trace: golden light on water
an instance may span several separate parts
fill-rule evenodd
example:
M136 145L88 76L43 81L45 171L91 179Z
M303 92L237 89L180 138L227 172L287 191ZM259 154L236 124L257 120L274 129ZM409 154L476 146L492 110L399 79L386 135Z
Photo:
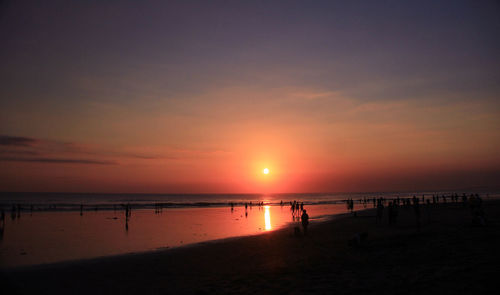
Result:
M270 207L268 206L264 206L265 214L265 230L270 230L272 229L271 224L270 211Z

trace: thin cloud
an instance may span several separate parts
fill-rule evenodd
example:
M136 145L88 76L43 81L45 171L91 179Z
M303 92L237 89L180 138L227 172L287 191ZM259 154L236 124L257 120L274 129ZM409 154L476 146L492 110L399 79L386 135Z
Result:
M6 150L0 150L0 154L8 154L12 156L14 155L21 156L39 156L40 154L40 153L35 151L19 150L12 150L8 149Z
M66 164L87 164L110 165L115 165L119 163L112 161L103 161L97 160L81 159L59 158L28 158L8 157L4 157L0 159L0 161L21 162L34 162L43 163Z
M86 163L105 164L116 163L111 161L91 160L79 160L83 158L93 158L97 157L114 158L118 157L136 159L160 159L164 158L163 156L124 151L112 149L107 149L101 146L90 145L74 142L65 142L54 140L50 140L18 136L14 136L0 135L0 147L4 147L0 151L4 159L13 159L7 161L42 162L50 162L54 163L58 162L73 163ZM62 158L64 161L57 161ZM39 156L32 158L29 156ZM64 159L70 159L67 161ZM71 160L76 159L76 161Z
M27 137L20 137L14 136L0 135L0 145L11 146L20 146L27 147L32 146L38 142L36 139Z

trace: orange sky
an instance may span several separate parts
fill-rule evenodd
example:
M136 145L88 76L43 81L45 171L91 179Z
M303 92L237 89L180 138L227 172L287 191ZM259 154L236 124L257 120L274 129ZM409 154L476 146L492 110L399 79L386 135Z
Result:
M219 5L201 2L199 9L182 2L168 1L146 5L134 3L76 3L63 6L14 3L5 8L0 34L3 40L0 97L0 191L138 192L174 193L344 192L479 188L500 188L500 94L498 18L490 4L472 5L468 2L401 4L391 6L349 3L340 4L319 1L313 5L268 3L261 7L242 3ZM266 176L261 173L266 166L272 172Z
M182 111L159 105L153 110L144 111L131 106L89 106L92 116L82 115L83 120L72 126L70 118L59 118L71 124L44 122L47 126L29 127L26 132L34 129L49 130L57 140L46 137L34 138L28 145L4 145L4 154L26 152L41 153L37 158L64 159L86 159L103 163L56 163L48 161L3 161L1 185L7 190L138 192L183 192L190 193L213 192L299 192L399 190L461 188L494 184L500 158L496 148L500 146L500 132L491 132L500 126L498 111L488 105L467 102L459 104L441 104L412 102L396 103L391 102L363 103L344 97L338 93L317 92L317 98L311 90L274 90L270 94L247 89L227 89L204 97L204 104L181 105ZM338 106L338 110L321 111L324 105ZM473 176L482 172L488 174L482 182ZM272 96L279 97L279 104L266 98ZM272 172L265 176L262 171L267 166ZM261 97L255 101L248 97Z

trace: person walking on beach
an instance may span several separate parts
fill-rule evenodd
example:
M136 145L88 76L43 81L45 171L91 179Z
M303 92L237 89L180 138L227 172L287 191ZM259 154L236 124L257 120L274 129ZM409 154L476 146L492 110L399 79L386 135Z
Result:
M393 213L393 209L392 202L389 202L388 207L387 205L388 211L388 224L391 225L393 224L393 218L394 214Z
M393 202L389 202L388 207L388 215L389 225L394 225L397 223L398 211L397 207Z
M382 222L384 207L384 206L381 201L382 200L378 200L377 205L377 209L376 222L377 224L381 224Z
M419 201L420 200L416 199L413 205L414 213L415 211L416 220L417 230L420 231L421 221L421 214L420 210Z
M301 218L302 225L303 227L304 235L307 235L307 229L309 222L309 217L306 210L303 210L303 212Z

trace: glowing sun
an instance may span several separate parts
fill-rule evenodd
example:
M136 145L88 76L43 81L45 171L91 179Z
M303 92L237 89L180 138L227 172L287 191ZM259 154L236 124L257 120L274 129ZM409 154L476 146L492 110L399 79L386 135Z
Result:
M264 168L262 172L264 173L262 174L269 174L269 172L270 172L268 168Z

